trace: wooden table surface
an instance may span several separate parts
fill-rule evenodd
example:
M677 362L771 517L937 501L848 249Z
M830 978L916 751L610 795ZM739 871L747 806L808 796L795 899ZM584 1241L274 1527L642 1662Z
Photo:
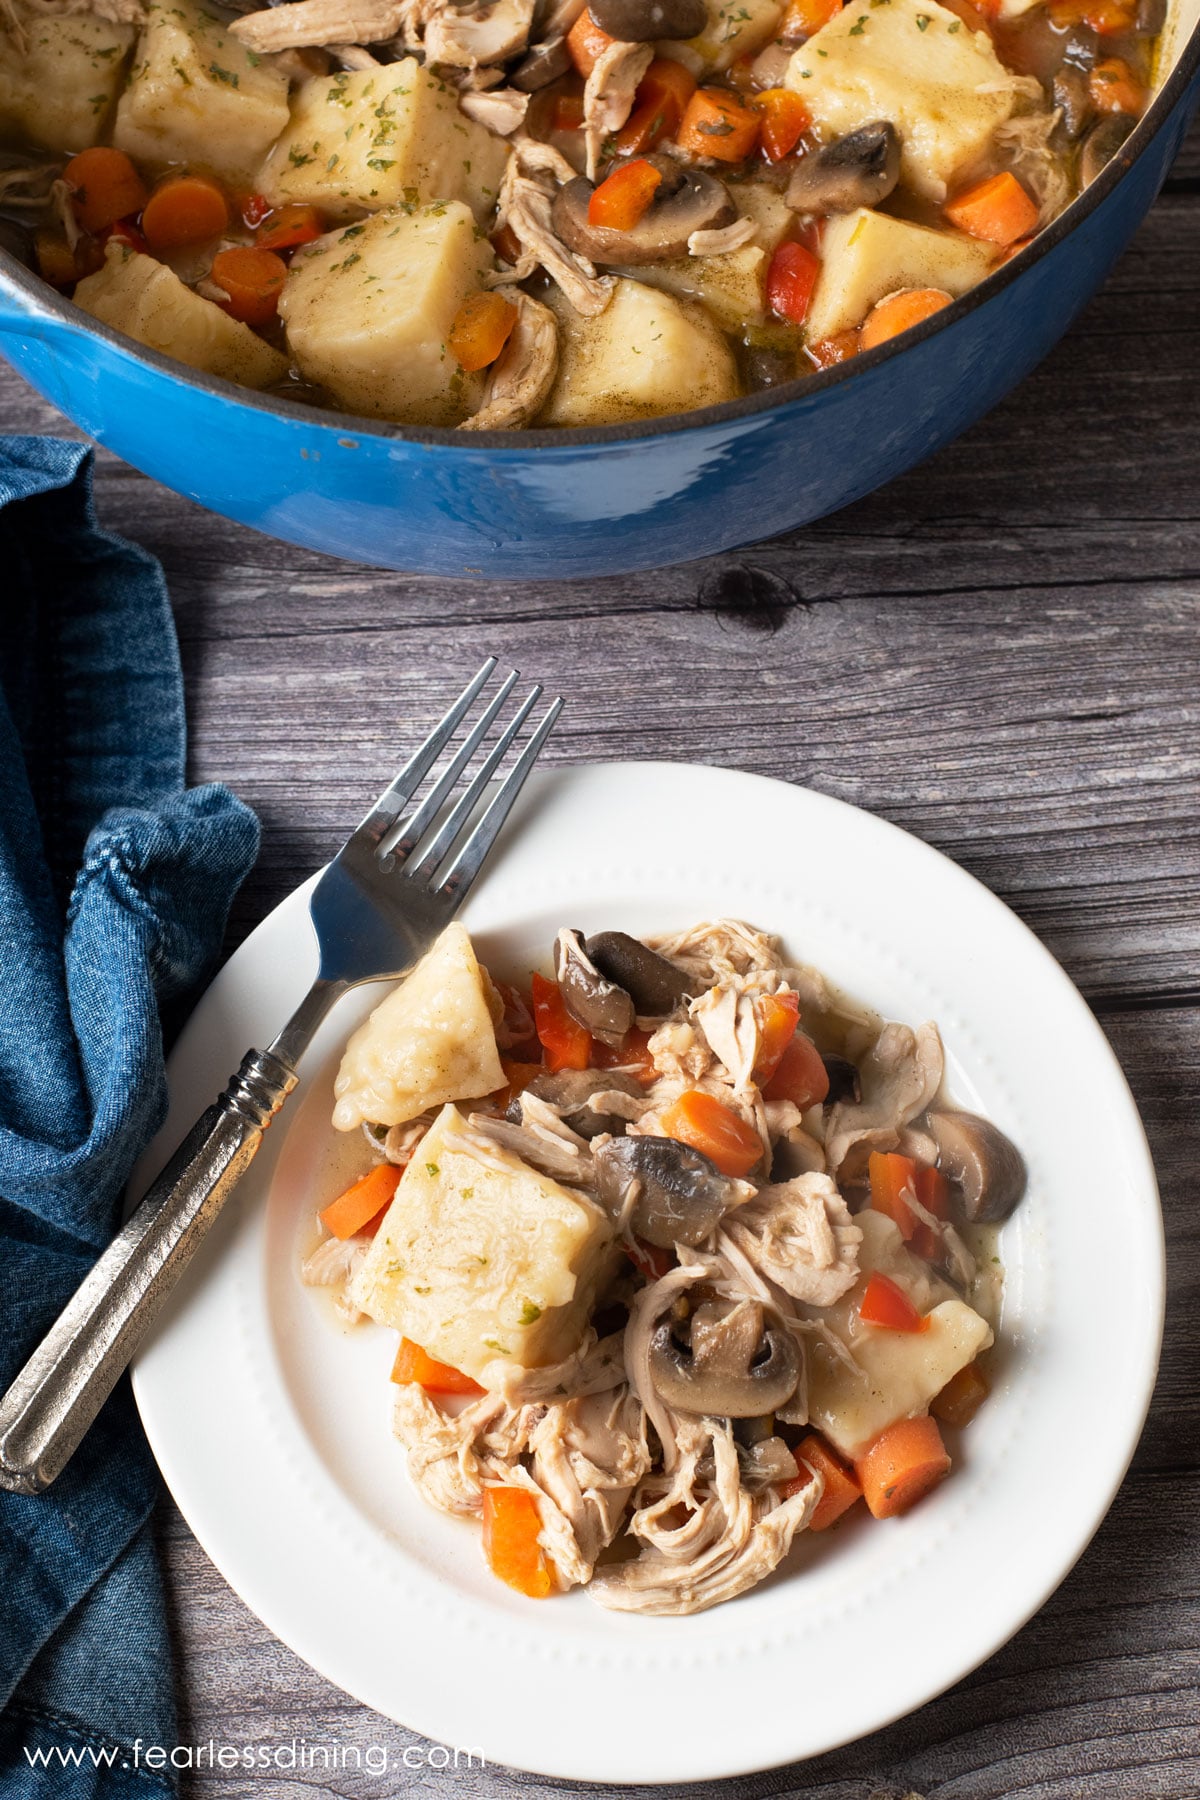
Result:
M298 551L204 513L104 454L96 481L101 518L162 558L176 608L189 697L192 778L228 780L263 819L263 855L236 908L231 945L332 851L406 738L425 727L487 648L567 693L570 706L549 748L552 761L642 757L697 760L784 776L878 812L938 846L1003 896L1061 960L1098 1012L1141 1106L1158 1166L1167 1225L1170 1297L1162 1370L1145 1437L1109 1517L1079 1565L1036 1619L974 1675L906 1721L807 1765L677 1793L894 1800L1139 1800L1200 1795L1200 1210L1200 257L1200 134L1195 132L1161 199L1106 288L1043 367L981 426L889 488L803 532L701 564L603 581L512 587L378 573ZM423 1743L346 1698L272 1638L221 1579L171 1507L161 1523L179 1662L181 1741L390 1747L392 1773L194 1775L186 1800L256 1800L602 1792L499 1769L467 1774L415 1766ZM0 364L0 429L63 431L60 418ZM1095 1298L1120 1330L1120 1288ZM697 821L720 853L721 821Z

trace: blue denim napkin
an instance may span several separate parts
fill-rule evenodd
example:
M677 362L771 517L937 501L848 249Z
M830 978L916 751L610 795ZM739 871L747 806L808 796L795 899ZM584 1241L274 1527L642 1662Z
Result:
M7 1385L112 1234L130 1167L164 1117L166 1098L159 1006L187 994L218 952L230 901L257 853L254 816L221 786L184 790L184 707L176 638L160 567L146 552L98 530L91 499L91 453L82 445L32 438L0 439L0 1197L0 1384ZM175 1747L172 1673L161 1586L148 1527L158 1477L123 1381L70 1465L45 1495L27 1498L0 1491L0 1797L4 1800L149 1800L175 1791L173 1775L149 1773L133 1742Z

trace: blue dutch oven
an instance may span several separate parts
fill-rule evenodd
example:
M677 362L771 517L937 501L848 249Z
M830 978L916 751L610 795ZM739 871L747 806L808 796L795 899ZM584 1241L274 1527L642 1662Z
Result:
M1046 355L1101 283L1147 213L1180 147L1200 94L1200 25L1177 14L1168 26L1169 71L1135 132L1092 186L1021 255L918 328L847 363L759 394L666 420L585 430L470 434L384 425L259 395L187 369L85 316L12 257L0 251L0 348L39 391L86 432L146 473L215 511L274 536L352 560L434 575L561 579L614 574L702 557L804 525L860 497L916 464L983 416Z

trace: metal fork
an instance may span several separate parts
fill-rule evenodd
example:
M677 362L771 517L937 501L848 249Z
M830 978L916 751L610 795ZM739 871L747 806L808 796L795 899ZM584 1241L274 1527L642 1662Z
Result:
M31 1495L47 1488L67 1463L230 1194L254 1158L267 1127L297 1084L297 1063L332 1004L354 985L403 975L461 907L562 708L561 696L553 698L489 802L487 791L543 691L535 684L491 743L484 745L519 677L510 672L421 799L420 786L497 669L489 657L323 873L309 904L319 952L318 977L267 1051L250 1050L221 1097L201 1117L0 1401L0 1487ZM467 785L442 818L463 775Z

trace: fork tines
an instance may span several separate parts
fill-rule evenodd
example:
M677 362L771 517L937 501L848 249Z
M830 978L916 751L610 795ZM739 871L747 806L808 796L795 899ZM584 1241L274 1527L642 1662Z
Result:
M501 715L519 679L518 670L509 671L473 723L469 715L497 669L497 659L490 656L381 796L354 836L371 844L382 871L399 870L406 877L454 901L460 901L478 873L562 709L562 696L553 696L497 787L493 782L544 692L535 682L505 725ZM427 776L465 719L466 733L425 792L420 792ZM471 830L471 822L486 799L487 804ZM440 881L437 876L452 855L453 860ZM461 777L467 784L456 796Z

